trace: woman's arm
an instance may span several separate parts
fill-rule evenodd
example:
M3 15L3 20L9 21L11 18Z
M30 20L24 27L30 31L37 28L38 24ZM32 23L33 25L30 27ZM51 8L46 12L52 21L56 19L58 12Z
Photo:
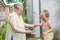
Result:
M16 18L15 17L11 17L9 23L10 21L11 28L12 28L14 32L19 33L29 33L30 34L34 32L32 31L28 31L21 29L19 29L17 25Z
M25 23L25 27L28 27L26 28L30 27L34 27L34 25L33 24L29 24Z
M25 27L28 27L26 28L31 27L41 26L42 24L43 23L37 24L26 24L25 22Z

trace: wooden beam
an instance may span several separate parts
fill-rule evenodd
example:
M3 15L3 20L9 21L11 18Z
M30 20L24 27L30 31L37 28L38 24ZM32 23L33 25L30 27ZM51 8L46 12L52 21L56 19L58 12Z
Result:
M6 5L3 0L0 0L0 2L4 8Z

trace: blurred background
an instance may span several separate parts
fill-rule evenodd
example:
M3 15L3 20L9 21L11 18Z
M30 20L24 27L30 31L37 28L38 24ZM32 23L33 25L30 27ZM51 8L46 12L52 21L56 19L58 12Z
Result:
M21 2L23 4L24 8L24 12L23 16L24 14L23 18L26 23L33 23L34 20L32 19L34 19L33 14L34 8L33 10L33 5L35 5L37 3L33 4L33 0L0 0L0 40L4 40L5 39L6 27L7 26L5 22L4 24L5 20L3 16L4 16L4 11L3 13L4 7L4 5L8 5L10 8L10 9L14 10L13 7L14 3L19 2ZM40 14L42 10L46 9L49 10L50 14L50 21L53 23L54 27L54 39L56 40L60 40L60 0L39 0L38 4L39 6L39 11L38 9L39 13ZM27 34L27 40L30 40L28 39L33 40L34 36L34 35ZM30 29L32 29L31 27ZM36 1L37 0L35 0L35 1ZM35 8L36 8L36 7L35 6Z

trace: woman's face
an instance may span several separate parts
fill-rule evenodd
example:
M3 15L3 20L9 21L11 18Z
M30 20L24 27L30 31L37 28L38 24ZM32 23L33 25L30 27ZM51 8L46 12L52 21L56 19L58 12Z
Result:
M19 7L21 8L16 9L18 14L21 14L22 16L23 12L23 7Z

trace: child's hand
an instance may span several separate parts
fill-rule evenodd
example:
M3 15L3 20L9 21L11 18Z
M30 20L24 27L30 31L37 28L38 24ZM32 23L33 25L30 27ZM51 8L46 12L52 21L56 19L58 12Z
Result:
M44 36L45 35L49 32L43 32Z

